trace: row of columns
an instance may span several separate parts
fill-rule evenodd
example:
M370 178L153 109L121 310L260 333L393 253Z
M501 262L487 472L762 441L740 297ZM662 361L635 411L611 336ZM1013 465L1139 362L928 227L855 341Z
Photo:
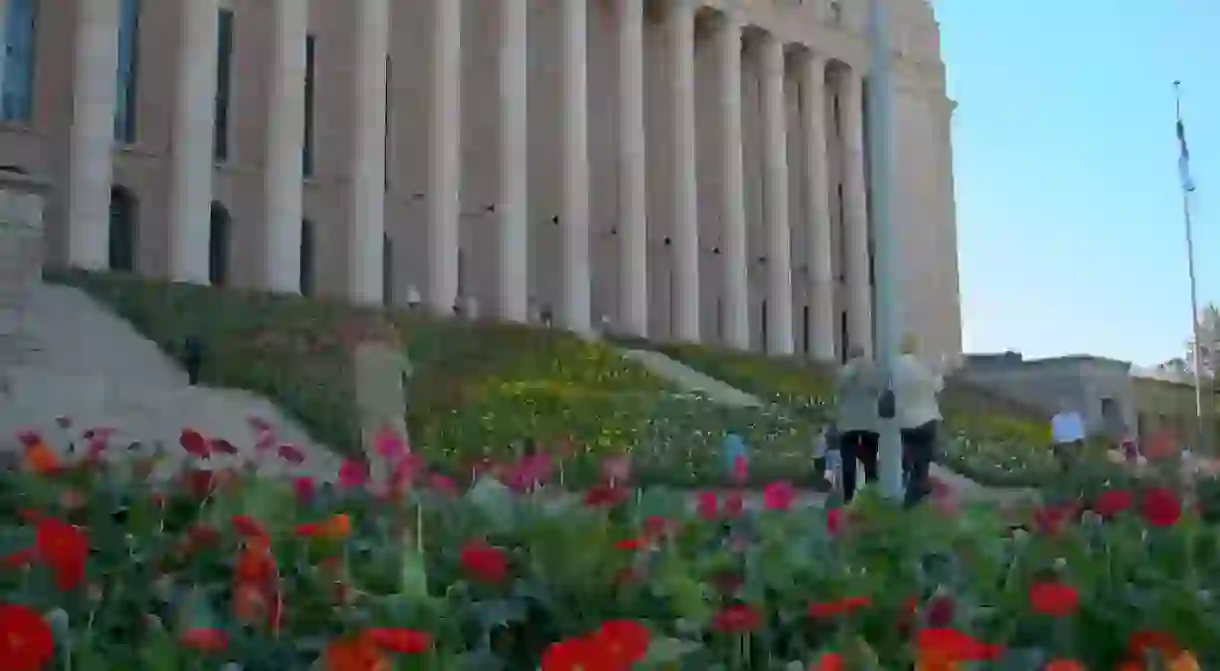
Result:
M171 277L206 284L217 44L215 23L220 0L183 1L170 181ZM71 265L88 268L106 267L106 222L111 178L119 0L80 2L68 198L68 254ZM355 52L350 98L354 114L346 166L349 295L368 304L381 302L384 226L386 64L389 45L389 0L354 0ZM302 150L308 2L275 0L264 171L265 286L284 293L298 290L302 209ZM461 166L462 1L435 0L429 159L426 304L447 314L457 301ZM643 65L643 0L615 0L618 87L618 325L625 332L646 335L648 317L646 179ZM528 317L528 0L500 0L500 156L497 306L501 319L524 322ZM558 313L561 326L580 332L590 330L589 175L587 49L588 0L559 0L563 24L562 145L563 299ZM695 9L692 3L674 2L666 19L673 136L671 187L675 253L675 338L699 341L700 301L695 99ZM735 12L727 12L717 27L721 200L723 211L723 290L726 344L745 349L750 344L742 116L742 22ZM794 348L784 43L771 34L760 39L767 265L768 352L791 353ZM808 168L803 188L811 229L808 241L813 355L826 360L834 358L835 322L825 104L825 59L810 52L801 62L800 80L805 91L803 161ZM847 73L840 88L844 135L844 224L849 324L852 334L871 334L869 255L859 75Z

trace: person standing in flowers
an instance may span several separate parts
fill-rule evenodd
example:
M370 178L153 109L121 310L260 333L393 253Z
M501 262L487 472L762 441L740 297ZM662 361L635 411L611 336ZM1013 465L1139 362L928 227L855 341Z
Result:
M910 505L919 502L930 492L929 479L930 467L935 457L938 429L942 418L939 407L938 395L944 387L943 376L926 365L916 354L918 344L913 334L906 334L901 345L901 353L894 361L892 379L895 398L895 420L899 426L903 450L903 466L907 484L905 501Z
M880 382L874 362L866 356L862 348L853 346L849 352L849 359L838 375L836 390L837 402L837 415L835 421L839 434L840 455L842 463L842 482L844 501L849 503L854 497L857 481L857 460L863 466L865 481L875 481L878 476L878 460L877 403L881 390Z
M1051 419L1052 449L1063 473L1067 473L1083 449L1086 436L1085 424L1080 412L1074 409L1068 400L1060 400L1059 411Z

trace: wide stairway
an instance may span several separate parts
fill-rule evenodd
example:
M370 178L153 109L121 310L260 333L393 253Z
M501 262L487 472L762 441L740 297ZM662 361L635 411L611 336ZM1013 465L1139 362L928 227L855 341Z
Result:
M182 430L191 427L211 439L224 439L248 455L254 455L255 434L248 419L257 418L273 425L278 442L294 445L306 454L306 462L291 469L270 450L260 470L269 473L294 472L332 480L339 461L329 449L312 441L302 427L267 400L244 391L190 386L179 365L127 323L76 289L36 283L27 292L16 328L7 336L20 347L11 347L5 363L10 393L0 407L0 447L16 449L14 437L21 430L38 430L59 448L73 431L77 438L84 429L103 427L113 429L112 450L118 450L137 440L145 450L161 442L169 459L160 467L169 474L185 455L177 444ZM74 428L70 433L60 427L59 418L69 418Z

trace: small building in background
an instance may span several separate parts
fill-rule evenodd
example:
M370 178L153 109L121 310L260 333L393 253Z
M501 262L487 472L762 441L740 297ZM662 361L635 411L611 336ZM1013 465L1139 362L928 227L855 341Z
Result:
M1130 363L1107 358L1082 355L1037 359L1026 359L1017 351L995 354L968 354L958 376L974 385L1044 411L1048 419L1065 406L1081 413L1089 437L1103 437L1119 441L1129 432L1136 432L1139 415Z

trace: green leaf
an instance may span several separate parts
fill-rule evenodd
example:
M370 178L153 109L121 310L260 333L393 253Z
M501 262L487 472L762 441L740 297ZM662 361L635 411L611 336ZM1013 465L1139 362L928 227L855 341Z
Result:
M408 546L404 550L401 576L402 580L399 594L404 597L411 598L424 598L428 597L426 563L423 555L416 548Z
M182 668L180 651L170 636L162 631L154 634L146 641L140 652L141 671L177 671Z
M700 643L673 638L662 638L651 641L646 655L641 663L644 667L669 664L677 662L702 647Z

